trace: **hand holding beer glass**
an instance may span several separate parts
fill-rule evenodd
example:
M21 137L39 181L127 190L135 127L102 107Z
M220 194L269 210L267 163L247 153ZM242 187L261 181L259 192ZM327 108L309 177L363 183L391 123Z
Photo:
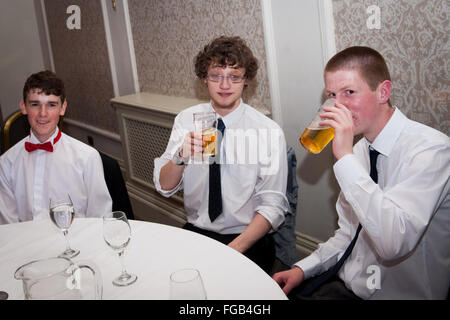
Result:
M207 157L216 155L217 149L217 127L216 112L200 112L198 113L194 113L193 117L194 119L194 127L195 133L201 133L201 137L203 144L202 154Z
M314 118L302 134L300 138L300 142L305 149L314 154L320 153L325 147L334 137L334 128L327 126L320 126L319 123L324 120L320 118L320 114L324 113L323 107L333 106L336 101L335 99L327 99L322 105L319 109Z

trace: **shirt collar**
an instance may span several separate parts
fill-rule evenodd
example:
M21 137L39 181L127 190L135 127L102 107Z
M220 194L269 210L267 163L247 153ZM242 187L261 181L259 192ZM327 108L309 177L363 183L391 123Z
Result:
M57 135L60 129L57 126L54 134L45 141L44 142L40 142L34 134L32 130L30 129L29 143L30 142L35 144L39 144L49 142L53 145L53 141Z
M365 138L366 144L386 156L389 156L393 148L395 143L399 137L402 131L406 124L407 120L406 116L396 107L394 105L394 112L390 119L375 139L372 144Z
M241 120L244 114L245 110L245 103L243 103L242 98L238 107L230 113L223 117L219 115L217 116L222 119L226 128L230 127L234 124Z

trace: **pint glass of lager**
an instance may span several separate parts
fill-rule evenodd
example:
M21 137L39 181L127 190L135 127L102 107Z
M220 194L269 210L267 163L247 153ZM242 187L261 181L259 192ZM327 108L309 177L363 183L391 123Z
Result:
M204 156L211 156L216 154L217 144L217 129L216 112L200 112L198 113L194 113L193 118L194 116L194 128L195 132L198 132L202 134L202 141L205 142L204 148L202 152Z
M334 128L327 126L320 126L318 125L322 120L319 115L324 112L323 109L324 106L333 106L336 100L334 99L327 99L322 105L314 118L302 134L300 138L300 142L305 149L314 154L320 153L324 148L334 137Z

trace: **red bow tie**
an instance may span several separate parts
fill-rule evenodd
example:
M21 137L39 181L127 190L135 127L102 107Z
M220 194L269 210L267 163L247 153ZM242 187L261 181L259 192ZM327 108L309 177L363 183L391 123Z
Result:
M39 144L34 144L29 142L25 142L25 149L29 152L35 151L35 150L39 149L44 150L49 152L53 152L53 146L51 142L49 140L48 142ZM61 132L58 128L58 133L54 140L53 139L53 144L54 144L60 139L61 135Z

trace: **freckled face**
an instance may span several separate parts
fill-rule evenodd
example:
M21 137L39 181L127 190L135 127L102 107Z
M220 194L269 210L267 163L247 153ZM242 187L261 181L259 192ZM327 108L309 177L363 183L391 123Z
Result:
M28 120L33 133L40 142L44 142L54 134L59 121L59 117L64 115L67 105L66 101L62 104L60 97L53 95L46 95L38 89L33 89L28 94L26 101L21 101L20 106L22 113L28 116Z

